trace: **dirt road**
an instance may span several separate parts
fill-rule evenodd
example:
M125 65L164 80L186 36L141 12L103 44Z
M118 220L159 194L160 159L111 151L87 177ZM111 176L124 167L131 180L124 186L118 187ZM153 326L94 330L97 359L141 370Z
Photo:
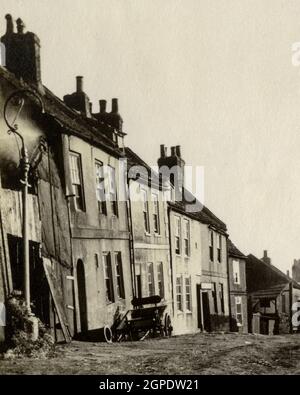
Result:
M300 374L300 335L275 336L224 334L197 334L161 339L148 340L140 342L108 344L100 343L74 342L69 345L57 345L56 357L46 360L19 359L11 360L0 360L0 374Z

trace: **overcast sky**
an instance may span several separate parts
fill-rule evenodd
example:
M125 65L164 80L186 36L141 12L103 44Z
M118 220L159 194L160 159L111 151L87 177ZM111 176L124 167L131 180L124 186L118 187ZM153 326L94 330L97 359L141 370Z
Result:
M28 30L36 33L41 38L43 83L60 97L75 90L75 75L84 75L84 88L97 109L99 99L118 97L127 135L126 142L151 165L156 163L161 142L169 146L180 144L187 164L205 167L205 204L227 224L230 237L245 254L252 253L261 258L263 249L267 249L275 265L285 271L290 268L294 258L300 257L300 68L292 65L292 43L300 41L300 0L40 0L0 0L0 20L1 32L5 32L5 13L11 13L15 19L22 17Z

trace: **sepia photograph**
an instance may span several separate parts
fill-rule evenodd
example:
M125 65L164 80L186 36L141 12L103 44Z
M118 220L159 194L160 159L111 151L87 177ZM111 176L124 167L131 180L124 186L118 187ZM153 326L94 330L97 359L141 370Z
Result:
M85 391L200 390L201 376L275 376L300 375L300 102L300 0L85 0L0 0L0 376L89 376L93 382Z

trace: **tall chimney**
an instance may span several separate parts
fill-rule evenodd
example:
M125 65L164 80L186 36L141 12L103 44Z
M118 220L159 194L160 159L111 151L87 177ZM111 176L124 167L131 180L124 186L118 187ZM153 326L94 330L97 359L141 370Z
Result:
M106 113L106 109L107 101L102 99L103 100L99 100L100 114L104 114Z
M84 91L83 90L83 77L81 76L77 76L76 79L76 90L74 93L66 95L63 98L64 102L71 108L82 113L85 117L91 117L91 112L90 101L88 97Z
M177 145L176 148L176 154L180 159L181 155L181 150L180 145Z
M118 114L118 100L117 98L113 98L112 101L112 110L111 112L116 114L117 112Z
M267 250L264 250L263 253L263 258L261 258L262 261L268 264L271 264L271 260L269 256L268 258L268 254Z
M83 77L81 76L77 76L76 79L76 89L77 93L79 93L83 92Z
M176 147L174 146L172 147L171 148L171 156L176 156Z
M290 272L291 271L287 270L287 276L290 277Z
M166 156L166 149L164 144L161 144L160 147L160 156L161 158L165 158Z
M14 32L14 28L12 16L9 14L8 14L5 16L7 25L6 32L6 34L13 34Z
M5 35L1 37L1 42L5 45L6 51L6 68L18 78L21 78L27 82L36 84L38 88L42 91L43 89L41 82L40 48L40 40L33 32L24 32L25 25L19 17L17 20L17 33L14 33L13 19L11 15L7 14L6 17L6 31Z

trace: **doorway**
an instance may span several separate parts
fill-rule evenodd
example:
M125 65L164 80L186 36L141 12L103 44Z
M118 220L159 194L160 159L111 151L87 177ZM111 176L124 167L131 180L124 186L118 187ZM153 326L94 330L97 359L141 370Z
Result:
M198 327L202 332L203 328L202 321L201 304L201 288L200 284L197 284L196 286L197 304L197 313Z
M86 289L85 270L83 261L80 258L77 262L77 276L78 294L79 306L80 320L81 332L86 332L88 328L87 319L87 306Z
M203 329L208 332L211 332L211 324L210 315L209 300L209 296L208 292L202 292L202 297L203 315L203 324L204 328Z

